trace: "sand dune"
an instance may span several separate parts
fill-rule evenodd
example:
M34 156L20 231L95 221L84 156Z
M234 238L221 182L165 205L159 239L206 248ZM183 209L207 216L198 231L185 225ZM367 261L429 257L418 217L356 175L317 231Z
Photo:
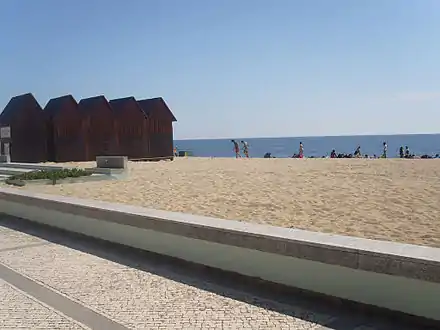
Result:
M408 160L392 159L388 160L348 159L236 159L183 158L170 162L146 163L129 163L129 179L118 181L109 181L47 186L29 186L25 188L47 193L139 205L144 207L204 215L280 226L384 240L388 240L440 247L440 160Z

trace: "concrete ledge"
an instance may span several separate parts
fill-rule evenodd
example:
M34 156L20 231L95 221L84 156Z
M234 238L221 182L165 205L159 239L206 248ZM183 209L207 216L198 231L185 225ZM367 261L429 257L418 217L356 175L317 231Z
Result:
M36 194L12 189L0 189L0 212L17 217L129 246L229 271L311 291L440 321L440 249L326 234L267 226L175 213L152 210L131 206Z
M1 166L3 168L12 168L16 169L33 170L37 171L38 170L61 170L65 168L70 168L61 166L53 165L36 164L30 163L19 163L11 162L9 163L2 163Z
M126 173L126 170L117 168L85 168L84 170L88 172L90 172L94 174L111 175L118 175Z

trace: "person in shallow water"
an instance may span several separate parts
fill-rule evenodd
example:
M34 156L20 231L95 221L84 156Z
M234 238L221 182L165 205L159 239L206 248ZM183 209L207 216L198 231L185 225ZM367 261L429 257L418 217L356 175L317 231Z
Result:
M233 142L234 147L234 151L236 155L236 158L241 158L239 145L238 142L234 141L236 140L231 140L232 144Z

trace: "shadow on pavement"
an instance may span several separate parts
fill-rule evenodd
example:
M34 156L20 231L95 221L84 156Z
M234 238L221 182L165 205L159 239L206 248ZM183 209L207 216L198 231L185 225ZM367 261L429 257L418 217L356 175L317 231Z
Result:
M151 273L210 292L270 310L312 322L318 322L314 319L313 314L325 314L334 317L329 323L323 324L321 329L350 330L364 329L369 330L412 330L435 329L431 327L413 326L406 321L373 312L354 310L347 304L330 303L312 296L308 293L240 275L215 269L174 258L92 238L43 225L33 223L27 220L14 218L1 214L0 221L1 226L35 236L50 242L61 245L143 271ZM301 313L293 312L299 308L304 311Z

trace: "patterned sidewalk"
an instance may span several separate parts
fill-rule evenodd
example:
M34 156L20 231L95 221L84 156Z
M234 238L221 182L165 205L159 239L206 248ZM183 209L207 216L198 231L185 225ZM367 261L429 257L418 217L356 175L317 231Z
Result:
M402 326L394 326L387 324L374 324L359 317L338 315L334 312L311 309L300 305L285 304L272 299L264 298L181 272L171 265L161 264L112 249L103 250L103 246L89 239L66 236L59 232L26 223L22 224L14 219L4 218L0 220L0 295L5 298L0 302L0 329L198 329L294 329L381 330L402 329Z
M0 280L0 329L7 329L69 329L73 330L88 329L88 328L61 314L55 310L14 287L10 286L7 282Z

